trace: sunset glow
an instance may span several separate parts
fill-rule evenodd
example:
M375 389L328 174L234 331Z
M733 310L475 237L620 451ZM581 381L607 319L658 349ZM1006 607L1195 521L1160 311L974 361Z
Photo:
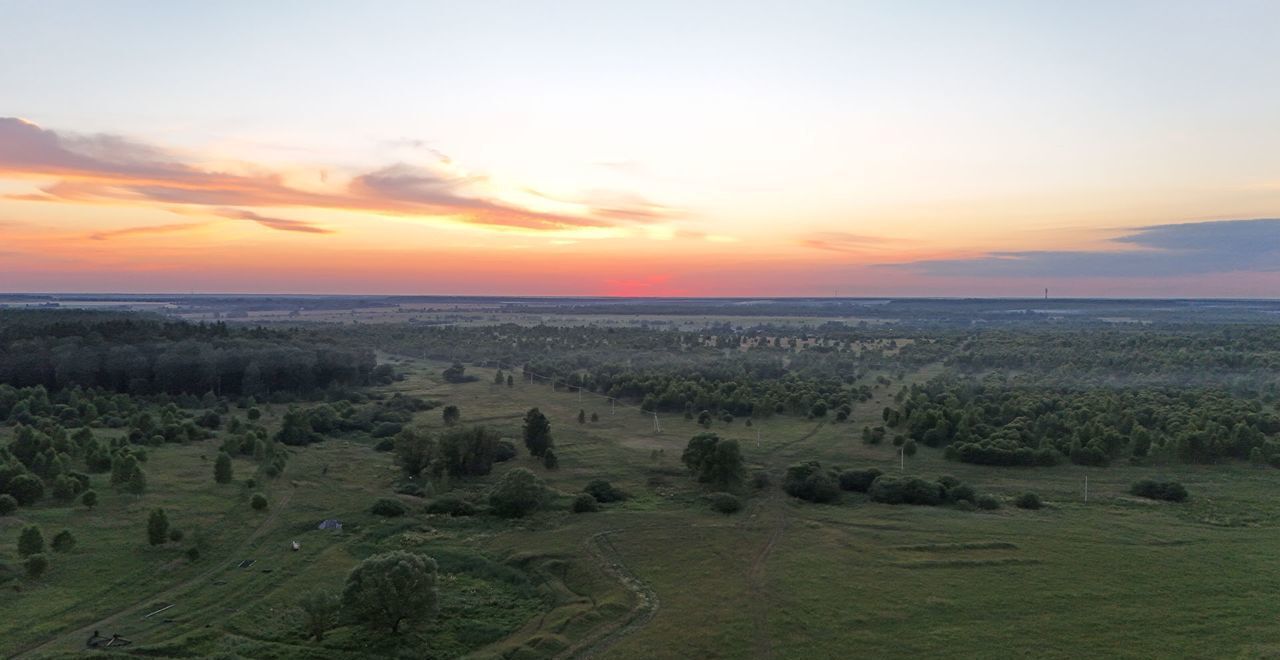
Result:
M0 289L8 291L237 292L692 296L1038 295L1046 286L1063 296L1275 297L1279 281L1280 153L1280 44L1271 32L1280 20L1275 3L1237 2L1206 17L1203 3L1134 2L1107 5L1026 3L812 3L767 5L646 3L623 8L613 3L386 3L363 15L341 3L121 5L85 2L65 21L67 3L9 3L0 30L8 65L0 68Z

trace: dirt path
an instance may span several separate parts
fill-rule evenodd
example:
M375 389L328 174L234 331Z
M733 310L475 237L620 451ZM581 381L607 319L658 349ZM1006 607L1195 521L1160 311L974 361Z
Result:
M767 506L762 506L761 510L772 508L777 510L777 521L767 541L761 548L753 560L748 573L749 584L754 597L753 615L755 632L755 658L773 658L774 654L768 623L768 616L770 604L765 583L767 561L784 534L788 524L788 518L785 505L779 499L776 490L770 495Z
M16 658L48 650L63 640L74 639L87 639L94 630L109 631L126 615L134 612L150 603L160 600L169 600L181 593L208 580L227 569L227 561L245 554L249 547L273 527L281 512L288 504L295 491L291 488L271 507L271 514L225 558L216 562L213 567L198 575L119 609L103 618L85 625L76 630L60 634L43 642L36 643L16 651L12 657Z
M654 618L660 607L660 601L655 591L631 572L625 565L609 537L620 531L615 529L597 533L587 538L586 545L588 550L599 563L603 571L616 579L635 595L637 603L627 618L598 632L575 649L568 650L564 656L575 660L596 657L605 652L625 636L645 626Z

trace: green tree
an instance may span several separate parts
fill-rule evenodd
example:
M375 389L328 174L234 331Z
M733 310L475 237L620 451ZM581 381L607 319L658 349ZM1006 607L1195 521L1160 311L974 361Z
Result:
M305 625L308 635L318 642L322 640L325 633L337 626L341 601L337 595L322 591L312 591L303 596L299 601L298 607L303 613Z
M17 549L20 557L25 557L44 552L45 544L44 538L39 527L33 524L24 527L19 535Z
M515 468L506 473L490 493L490 504L497 515L508 517L522 517L535 511L542 506L546 498L546 488L543 482L532 472L524 468Z
M586 421L586 414L584 409L580 409L580 410L577 416L577 420L579 424L584 424Z
M551 435L551 427L549 421L543 413L536 407L529 410L524 417L523 430L524 443L532 456L540 457L554 445Z
M460 420L460 409L455 405L446 405L442 411L442 420L446 426L452 426L457 424Z
M313 430L308 414L302 410L291 407L284 415L281 428L274 437L276 441L289 446L304 446L319 440L320 436Z
M148 541L151 546L162 545L168 540L169 523L167 515L163 509L157 508L152 511L148 518L147 531Z
M429 557L403 551L393 551L365 559L348 574L342 597L342 608L356 621L377 629L385 629L398 634L401 624L425 621L437 613L437 563Z
M555 470L559 468L558 458L553 449L548 448L543 455L543 464L546 469L551 470Z
M231 457L225 452L220 452L215 460L214 473L215 482L221 484L226 484L233 481L233 470Z
M0 516L6 516L11 514L17 509L18 505L17 500L9 494L0 494Z
M256 511L262 511L268 508L268 499L261 493L255 493L251 498L251 508Z
M425 430L418 428L405 428L394 437L393 448L397 463L407 478L417 478L435 459L437 452L437 443L435 437Z
M707 484L719 491L733 490L741 486L743 475L743 462L739 445L736 440L723 440L715 433L703 432L690 439L682 455L682 461L696 477L699 482Z
M500 438L498 433L482 426L467 428L456 428L448 430L439 437L436 451L439 463L437 470L442 469L451 476L480 476L489 474L497 457Z
M506 377L506 384L508 388L513 388L514 384L513 377L509 373Z
M493 384L501 386L504 382L504 376L501 370L496 370Z
M81 500L86 507L91 510L98 504L98 496L95 490L88 490L82 495Z

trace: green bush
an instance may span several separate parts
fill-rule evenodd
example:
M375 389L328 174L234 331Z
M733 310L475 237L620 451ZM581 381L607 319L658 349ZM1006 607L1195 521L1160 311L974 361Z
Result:
M373 514L386 517L396 517L404 515L407 511L407 507L403 503L398 500L389 498L380 498L372 506L371 511Z
M497 515L505 517L522 517L535 511L542 506L546 498L546 489L541 479L525 468L515 468L506 473L490 494L490 503L493 510Z
M996 510L1001 507L1001 503L999 499L992 495L988 494L982 494L976 500L976 504L980 509L987 510Z
M741 510L742 506L741 499L730 493L719 492L706 495L712 509L717 512L727 515L735 513Z
M12 514L18 508L18 503L15 498L8 494L0 494L0 516L4 516Z
M28 576L33 579L38 579L48 570L49 562L44 554L37 553L28 556L24 562L24 567Z
M871 501L889 504L903 504L931 506L941 504L944 500L944 490L941 484L914 477L897 477L886 475L881 475L875 479L868 490Z
M1149 479L1144 479L1132 484L1130 491L1133 495L1151 499L1175 502L1182 502L1188 499L1188 493L1186 489L1180 482L1172 481L1162 482Z
M75 547L77 542L71 531L64 529L54 536L50 545L55 552L65 553L71 551Z
M45 544L44 538L39 527L35 525L28 525L20 531L17 547L18 553L20 557L25 557L36 554L40 554L44 552Z
M817 503L825 503L833 501L839 497L839 489L835 480L816 460L804 463L792 465L787 470L784 480L783 488L786 493L794 497Z
M257 511L262 511L268 508L268 500L262 493L255 493L251 498L250 504L253 509Z
M1043 503L1040 497L1035 492L1025 492L1017 497L1014 502L1015 506L1023 509L1034 510L1042 508Z
M966 502L972 504L976 503L977 494L975 489L970 485L962 483L957 483L956 485L946 488L945 493L945 499L949 502L955 503Z
M599 510L599 505L595 497L588 493L583 492L577 495L574 499L571 505L571 511L574 513L584 513L595 512Z
M874 480L883 474L880 470L873 468L862 470L851 469L842 471L839 476L839 486L842 490L858 492L867 492Z
M597 479L590 482L583 489L585 493L590 494L598 503L610 503L626 500L629 496L627 493L613 486L610 482L601 479Z

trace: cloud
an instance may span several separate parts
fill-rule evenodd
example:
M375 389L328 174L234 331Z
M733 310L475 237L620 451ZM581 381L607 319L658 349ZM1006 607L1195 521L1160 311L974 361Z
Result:
M819 232L800 239L800 244L806 247L830 251L850 253L867 251L880 248L888 244L901 243L901 240L877 236L856 234L844 232Z
M303 221L263 216L252 212L235 209L219 209L218 214L228 218L248 220L271 229L283 231L323 234L330 234L335 232Z
M1118 249L1113 251L1031 251L997 252L969 259L931 260L891 265L930 276L954 277L1170 277L1235 272L1280 272L1280 219L1249 219L1156 225L1131 229L1129 234L1113 239Z
M193 165L164 150L116 136L104 135L84 136L64 135L17 118L0 118L0 176L55 177L59 181L42 189L42 195L15 196L26 200L91 202L104 201L148 202L218 207L306 207L430 217L446 216L471 224L541 230L612 226L618 217L588 217L532 211L465 192L485 180L481 176L456 176L406 164L397 164L353 177L344 190L314 191L292 186L278 173L244 174L214 171ZM307 232L291 221L273 227Z
M177 223L158 225L143 226L100 232L90 235L89 239L101 241L128 236L172 233L193 230L213 224L209 222L196 222L194 223Z

